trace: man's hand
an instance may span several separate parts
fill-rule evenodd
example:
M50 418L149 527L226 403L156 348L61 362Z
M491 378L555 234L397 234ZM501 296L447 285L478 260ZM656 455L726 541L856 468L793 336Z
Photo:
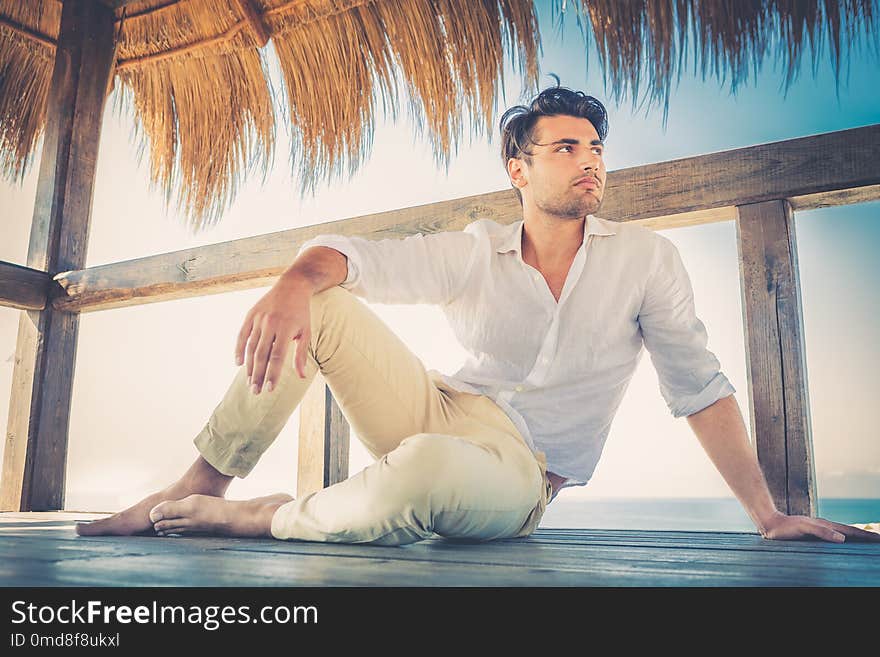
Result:
M688 421L705 450L748 513L764 538L776 540L791 540L815 538L833 542L843 542L848 538L857 541L880 542L880 534L823 519L797 515L789 516L779 511L775 505L749 439L741 412L734 396L730 395L687 417Z
M880 534L855 527L822 519L799 515L790 516L778 511L765 525L765 529L761 533L764 538L774 540L794 540L817 537L822 540L833 542L843 542L849 539L857 541L880 542Z
M245 364L252 392L259 395L264 383L270 393L282 375L290 341L296 340L295 366L300 378L305 378L305 366L311 326L310 313L311 288L297 279L281 277L276 283L249 311L239 332L235 352L236 365Z

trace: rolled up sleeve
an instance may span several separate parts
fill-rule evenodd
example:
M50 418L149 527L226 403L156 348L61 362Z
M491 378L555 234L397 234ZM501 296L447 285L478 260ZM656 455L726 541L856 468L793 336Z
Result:
M333 235L320 235L303 244L299 253L313 246L323 246L335 249L347 257L348 274L341 286L369 302L392 304L449 304L462 292L476 253L477 241L474 235L461 231L447 231L437 233L412 235L405 238L373 240L360 237Z
M657 234L658 244L638 319L643 339L658 375L660 391L672 414L675 418L691 415L736 392L735 388L720 370L720 363L713 353L707 349L708 335L704 325L696 315L692 286L677 249L669 239Z

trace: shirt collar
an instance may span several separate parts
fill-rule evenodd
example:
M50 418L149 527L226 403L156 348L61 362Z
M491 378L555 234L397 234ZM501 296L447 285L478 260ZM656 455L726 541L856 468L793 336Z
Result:
M515 251L521 255L522 233L524 225L524 219L507 226L507 232L501 243L496 250L499 253L505 253L511 251ZM589 214L585 223L585 229L584 242L589 235L609 236L617 233L608 226L607 222Z

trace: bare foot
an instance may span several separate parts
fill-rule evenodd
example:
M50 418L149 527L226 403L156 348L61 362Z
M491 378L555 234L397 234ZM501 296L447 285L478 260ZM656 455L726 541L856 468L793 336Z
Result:
M149 496L132 506L109 517L87 523L76 524L76 533L81 536L106 535L155 535L149 515L151 510L157 505L168 500L178 500L196 493L223 497L233 477L219 473L200 456L181 479L162 490Z
M294 499L290 495L279 493L263 497L242 501L232 501L217 497L195 494L176 501L168 501L157 505L150 513L150 518L154 523L154 529L158 535L204 533L249 537L271 537L271 521L276 510L282 505Z

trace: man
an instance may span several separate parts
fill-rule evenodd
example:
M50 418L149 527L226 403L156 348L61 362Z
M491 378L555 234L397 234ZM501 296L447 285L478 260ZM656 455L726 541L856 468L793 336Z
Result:
M202 455L178 481L114 516L77 527L81 535L154 532L160 535L205 532L286 539L400 545L436 535L476 541L529 535L536 528L547 505L562 487L587 484L598 461L611 423L645 345L658 372L661 392L675 417L685 416L708 454L765 538L843 540L848 537L880 541L880 535L822 519L787 515L776 510L751 447L733 389L707 345L706 329L695 314L691 285L674 244L644 227L597 219L607 177L603 156L607 125L606 109L595 98L557 86L543 91L527 106L514 107L502 116L503 160L522 205L523 220L507 226L480 219L463 230L375 241L324 234L307 243L270 291L246 314L234 353L241 370L195 442ZM222 498L233 476L246 476L286 423L320 369L350 424L377 461L351 478L297 500L284 493L242 502ZM425 371L423 365L356 296L379 303L430 303L440 305L471 358L455 376Z

